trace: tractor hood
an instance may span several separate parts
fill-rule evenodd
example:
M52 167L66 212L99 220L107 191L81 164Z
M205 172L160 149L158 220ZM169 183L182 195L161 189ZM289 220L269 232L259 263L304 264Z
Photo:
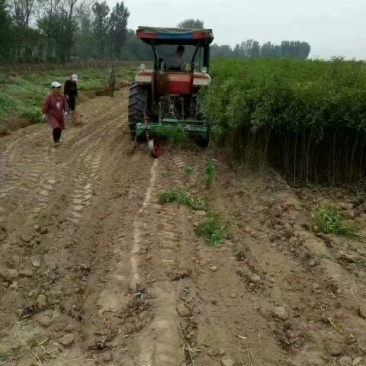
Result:
M199 43L206 45L211 43L214 39L212 29L191 29L169 28L148 27L144 27L140 26L136 31L137 37L146 43L150 45L168 44L173 45L183 44L184 45L195 45Z

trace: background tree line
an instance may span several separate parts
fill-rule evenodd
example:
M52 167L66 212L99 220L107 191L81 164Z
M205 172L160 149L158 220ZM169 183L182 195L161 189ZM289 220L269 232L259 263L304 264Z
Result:
M216 58L250 59L269 58L274 58L278 59L290 57L297 59L305 59L309 56L311 48L309 44L305 42L295 41L282 41L280 45L275 45L270 42L261 45L256 41L251 39L238 44L233 48L227 45L221 45L214 44L211 49L211 57Z
M106 1L98 2L91 0L0 0L0 62L7 63L22 63L67 62L71 60L150 60L152 56L150 47L137 39L134 30L128 29L128 21L130 14L123 1L118 1L111 10ZM230 46L213 44L211 54L213 58L284 58L289 56L299 59L306 59L310 52L310 45L304 42L297 42L283 41L279 46L268 43L261 45L256 41L248 40L231 48ZM204 28L203 21L194 19L189 19L177 24L181 28Z
M130 14L123 1L118 2L111 10L106 2L89 2L92 0L0 0L0 61L16 63L61 62L67 62L73 59L122 59L123 50L128 32L127 27L128 18Z

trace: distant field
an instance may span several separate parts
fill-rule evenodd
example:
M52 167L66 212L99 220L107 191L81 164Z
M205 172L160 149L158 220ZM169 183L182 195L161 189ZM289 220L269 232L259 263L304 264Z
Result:
M366 91L366 67L364 63L336 60L332 62L283 60L219 60L213 62L211 71L213 83L204 99L204 109L208 120L212 122L212 127L215 138L221 141L220 145L227 145L230 149L230 153L256 166L269 162L279 168L295 183L314 181L325 181L331 184L347 181L364 179L366 175Z
M86 96L90 97L95 95L94 92L102 89L108 85L109 68L105 66L104 68L95 68L79 69L67 67L63 68L55 66L47 66L52 69L48 71L42 71L42 66L25 66L17 67L15 71L8 68L0 68L0 129L10 123L14 123L21 122L25 124L33 123L37 123L41 121L41 114L40 109L45 97L50 90L50 85L52 81L58 81L63 85L69 75L73 73L77 73L79 79L78 84L81 99ZM125 80L132 80L137 65L130 63L126 65L117 65L116 71L118 81Z

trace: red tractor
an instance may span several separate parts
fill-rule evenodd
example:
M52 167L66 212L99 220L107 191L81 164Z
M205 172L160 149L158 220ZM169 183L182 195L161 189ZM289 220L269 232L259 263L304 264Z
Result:
M206 88L211 84L211 78L209 74L210 45L214 38L211 29L187 29L165 28L139 27L137 31L137 37L152 48L153 56L153 69L147 69L142 64L135 78L135 83L130 87L129 106L129 126L132 137L136 143L139 139L146 136L151 154L155 157L159 156L157 144L154 140L149 138L162 127L182 128L190 134L196 137L200 143L207 146L209 139L209 126L200 109L201 89Z

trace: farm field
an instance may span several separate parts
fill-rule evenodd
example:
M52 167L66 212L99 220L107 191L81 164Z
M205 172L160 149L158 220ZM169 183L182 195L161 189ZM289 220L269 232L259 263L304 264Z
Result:
M23 127L28 125L42 122L42 115L40 109L45 97L50 92L50 85L52 81L58 81L63 85L69 76L74 73L78 74L79 80L78 85L80 93L79 103L86 99L95 97L95 91L104 92L108 89L109 65L101 63L101 64L90 65L86 68L81 69L79 64L71 65L68 67L53 65L45 65L42 67L37 65L19 66L14 69L7 67L0 67L0 83L1 87L0 96L0 134L5 134L19 127ZM121 81L129 81L133 76L137 66L135 63L126 63L118 63L115 68L117 76Z
M360 64L298 63L260 60L255 62L214 62L212 68L213 84L204 101L205 113L213 122L214 140L213 149L203 150L194 145L174 146L166 142L160 159L150 159L146 146L140 145L133 152L128 126L128 88L120 88L113 98L88 94L103 87L106 71L78 71L79 79L86 81L80 91L83 101L78 108L86 123L80 126L68 123L60 146L54 149L48 124L37 123L0 138L0 364L14 366L83 366L88 365L157 366L295 366L366 365L366 196L362 181L363 104L364 66ZM59 76L58 70L47 73L17 77L20 82L4 80L5 90L13 90L14 110L37 109L47 91L48 79ZM319 160L329 146L330 135L336 145L335 165L323 172ZM21 86L44 88L42 98L23 103ZM316 139L312 138L328 117L333 119ZM127 79L132 72L121 70L119 80ZM2 109L6 122L14 115ZM316 141L329 141L324 145L311 145ZM349 149L344 158L342 144ZM352 83L347 83L351 74L355 75Z

